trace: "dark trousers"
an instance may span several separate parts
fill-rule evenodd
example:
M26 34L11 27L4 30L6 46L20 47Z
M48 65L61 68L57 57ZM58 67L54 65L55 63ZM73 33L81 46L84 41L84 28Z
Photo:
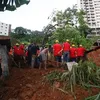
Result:
M72 62L76 62L76 58L70 58L71 63Z
M67 51L63 53L63 61L65 62L69 62L69 51Z
M61 56L55 56L55 61L60 62L61 62Z

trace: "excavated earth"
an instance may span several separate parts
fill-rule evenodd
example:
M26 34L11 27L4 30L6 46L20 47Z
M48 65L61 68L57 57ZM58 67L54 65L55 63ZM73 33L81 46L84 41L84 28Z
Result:
M93 51L92 51L87 54L87 58L95 63L96 63L97 66L100 66L100 47L93 49Z
M0 87L0 100L74 100L74 98L70 92L66 94L66 93L61 92L61 91L54 88L52 88L52 87L49 83L45 82L44 82L43 78L47 73L52 71L56 69L54 68L47 68L49 69L45 71L44 69L40 70L36 69L32 69L26 68L22 69L16 68L12 68L10 71L11 74L10 74L9 78L5 81L4 81ZM100 90L100 89L96 89L96 88L91 89L91 91L86 91L88 90L81 88L83 87L76 86L75 90L75 94L77 98L77 100L83 100L84 98L90 96L88 95L93 95L98 93ZM62 69L57 69L60 70Z
M0 81L0 100L74 100L74 98L70 92L66 93L63 92L57 89L52 87L48 82L45 82L43 77L48 73L52 71L57 70L63 71L63 69L51 68L46 69L48 70L41 69L41 70L34 68L36 69L24 68L17 68L14 67L10 68L10 76L4 82ZM99 93L100 89L94 88L93 87L90 91L86 89L79 86L76 86L75 89L75 93L77 100L85 100L83 99L91 95L95 95L95 94ZM92 51L86 56L90 59L94 59L93 60L98 66L100 66L100 49Z

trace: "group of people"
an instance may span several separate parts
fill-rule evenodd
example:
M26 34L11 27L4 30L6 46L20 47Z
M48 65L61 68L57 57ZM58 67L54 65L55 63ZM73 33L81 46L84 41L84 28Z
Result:
M53 60L48 58L51 58L48 56L53 56L55 61L59 63L66 63L71 61L71 62L75 61L73 62L78 62L83 59L86 49L80 44L79 44L77 48L73 43L72 45L68 39L62 44L61 45L57 39L54 44L51 47L51 45L43 47L40 47L35 43L28 44L26 47L23 42L22 44L21 42L20 46L17 42L15 46L13 46L13 53L14 59L19 66L22 66L18 63L23 60L27 62L27 64L31 67L29 68L33 68L37 66L38 64L40 70L43 64L45 69L47 68L47 61L49 60ZM59 67L58 63L57 66ZM10 50L9 54L11 52Z
M38 65L40 69L41 67L43 62L45 68L46 70L46 64L47 66L46 62L47 58L46 55L45 55L48 50L47 48L42 49L35 43L29 43L29 44L25 46L25 44L23 43L20 44L16 43L11 49L9 53L9 55L13 56L14 57L14 61L17 66L19 67L24 66L21 64L25 63L23 64L27 63L30 68L33 68L37 66Z
M86 49L80 44L79 43L78 47L74 46L76 45L74 44L71 45L70 41L68 39L62 44L60 44L58 40L56 40L54 45L53 46L53 50L55 58L56 61L61 62L62 62L62 61L66 63L71 61L71 62L75 61L73 62L79 62L81 59L82 61L85 54Z

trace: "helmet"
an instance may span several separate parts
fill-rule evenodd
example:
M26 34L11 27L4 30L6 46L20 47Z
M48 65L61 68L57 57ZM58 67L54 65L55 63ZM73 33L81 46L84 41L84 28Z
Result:
M73 43L72 47L76 46L74 45Z
M83 45L78 45L81 47Z
M19 45L17 42L16 45Z
M67 42L69 42L69 39L66 39Z
M57 40L54 42L58 43L60 41Z

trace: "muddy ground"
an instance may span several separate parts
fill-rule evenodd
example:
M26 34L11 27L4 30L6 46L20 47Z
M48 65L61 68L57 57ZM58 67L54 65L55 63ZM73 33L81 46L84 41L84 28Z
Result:
M23 69L15 68L11 68L10 72L10 76L9 77L3 84L0 88L0 100L74 100L74 99L71 93L70 92L67 94L64 93L59 90L52 88L52 86L48 83L44 82L43 77L49 72L55 70L55 69L56 68L49 68L45 71L44 69L38 70L40 69L21 68ZM90 95L92 95L98 93L100 90L99 90L95 88L89 91L86 91L88 90L82 88L82 87L77 86L75 90L75 95L76 93L77 100L83 100L83 98L88 97ZM56 69L57 70L62 70L60 69Z
M45 82L43 77L48 73L55 70L63 70L60 68L61 69L53 68L48 68L47 70L41 69L41 70L34 68L36 69L24 68L17 68L14 67L10 68L10 75L8 79L2 83L1 81L0 85L0 100L74 100L74 98L70 92L68 93L64 93L59 90L52 87L49 83ZM97 94L100 90L100 89L94 88L93 88L90 90L88 90L84 88L77 86L76 85L75 92L75 93L77 100L84 100L84 98L88 97L88 96ZM90 59L92 59L99 67L100 65L100 49L96 50L95 50L89 53L88 53L87 57Z

